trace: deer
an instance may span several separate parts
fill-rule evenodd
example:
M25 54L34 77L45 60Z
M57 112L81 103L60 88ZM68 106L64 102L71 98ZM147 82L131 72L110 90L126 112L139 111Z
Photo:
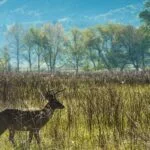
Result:
M48 101L44 108L42 109L33 111L29 110L23 111L24 110L14 109L6 109L1 112L0 113L0 135L4 133L8 128L9 132L9 141L15 146L14 136L16 131L29 131L29 145L32 141L33 137L34 136L38 144L42 143L41 142L41 140L39 134L41 128L45 126L48 121L49 121L53 114L56 109L63 109L64 107L64 105L59 102L56 97L56 95L60 92L64 91L64 89L56 92L55 93L50 90L48 91L44 94L40 91L39 91L42 97L42 99L44 99Z

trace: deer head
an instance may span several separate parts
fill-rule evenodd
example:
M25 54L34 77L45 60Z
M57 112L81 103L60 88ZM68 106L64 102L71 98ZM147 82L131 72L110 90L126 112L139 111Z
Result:
M59 91L54 92L54 90L50 90L46 91L46 93L44 95L40 92L43 98L47 100L48 100L48 101L50 105L53 109L63 109L64 107L64 105L59 102L56 97L57 94L63 91L64 91L64 89Z

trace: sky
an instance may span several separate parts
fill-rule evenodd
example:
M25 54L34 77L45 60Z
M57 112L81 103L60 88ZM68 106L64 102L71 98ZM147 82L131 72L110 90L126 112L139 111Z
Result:
M113 22L123 23L130 24L137 26L138 26L140 21L138 17L138 12L142 9L144 0L0 0L0 26L5 25L10 25L17 22L24 24L24 25L44 23L47 22L54 22L54 23L58 21L60 22L67 28L74 26L82 27L86 27L91 26L95 24Z

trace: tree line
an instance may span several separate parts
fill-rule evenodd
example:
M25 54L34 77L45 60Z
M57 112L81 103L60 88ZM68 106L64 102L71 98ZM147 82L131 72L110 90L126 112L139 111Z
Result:
M78 73L80 69L87 71L95 71L105 69L110 70L118 70L122 71L125 69L136 69L137 71L141 69L144 70L149 68L150 64L150 0L145 3L145 8L139 15L143 23L140 27L136 27L131 25L118 24L114 24L98 25L91 27L85 29L73 28L69 31L65 31L62 25L59 23L54 24L48 23L41 26L34 26L27 28L20 24L15 24L9 27L7 31L5 36L6 41L6 45L1 48L1 52L0 65L2 71L10 71L15 69L18 73L23 65L30 71L35 71L35 65L38 72L43 71L43 69L53 73L60 68L72 68ZM26 63L22 65L22 62L26 62Z

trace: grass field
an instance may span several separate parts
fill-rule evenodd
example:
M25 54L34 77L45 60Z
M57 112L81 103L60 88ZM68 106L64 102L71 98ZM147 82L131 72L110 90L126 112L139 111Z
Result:
M103 82L101 76L85 77L70 77L66 76L60 77L55 77L48 75L36 75L22 74L18 75L14 74L15 75L1 75L0 82L0 107L2 111L5 108L32 109L41 109L47 103L41 99L37 89L44 91L49 88L54 89L58 89L67 88L64 92L57 97L65 105L65 109L56 111L52 118L40 132L42 142L41 146L43 150L116 150L146 150L150 149L150 85L143 82L136 82L136 76L134 79L135 82L120 82L121 81L111 80L117 77L115 76L106 82ZM9 150L13 149L18 150L24 150L28 149L35 150L39 148L34 139L29 147L27 140L28 140L28 132L16 132L15 138L17 145L14 149L8 140L8 130L0 138L0 150ZM138 75L141 76L137 80L141 79L143 75ZM122 77L120 74L117 79ZM144 82L148 80L143 78ZM132 81L132 79L127 80Z

